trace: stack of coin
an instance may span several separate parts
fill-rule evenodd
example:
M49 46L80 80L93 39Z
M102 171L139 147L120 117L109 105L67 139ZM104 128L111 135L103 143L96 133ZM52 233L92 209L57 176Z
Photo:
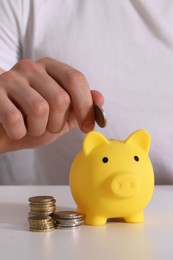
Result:
M56 210L56 205L55 203L56 201L53 196L34 196L36 197L31 197L28 199L30 203L29 205L30 207L30 211L28 215L30 217L34 216L39 217L44 217L53 215L53 214Z
M35 197L31 197L27 200L29 201L30 211L28 215L29 226L29 230L32 231L49 231L54 230L55 227L54 226L53 215L56 210L56 205L55 203L56 201L53 196L33 196Z
M55 228L66 229L79 227L83 222L83 215L74 211L59 211L54 214L54 220Z
M54 224L53 218L51 216L43 217L42 217L33 216L28 218L29 224L29 230L32 231L36 232L51 231L55 229Z

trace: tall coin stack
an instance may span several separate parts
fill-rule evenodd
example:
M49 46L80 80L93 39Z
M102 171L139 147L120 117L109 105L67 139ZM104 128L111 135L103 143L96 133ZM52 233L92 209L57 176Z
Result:
M27 200L29 201L30 211L28 215L29 227L30 230L33 231L50 231L54 229L53 213L54 214L56 210L56 201L53 196L34 196L36 197L31 197Z
M54 220L55 228L58 229L69 229L79 227L83 222L83 215L74 211L59 211L54 214Z

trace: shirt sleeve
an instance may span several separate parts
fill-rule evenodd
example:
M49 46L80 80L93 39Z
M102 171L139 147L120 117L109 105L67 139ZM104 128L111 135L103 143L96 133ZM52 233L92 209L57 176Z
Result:
M17 61L21 59L22 53L21 43L22 35L22 0L0 0L0 68L7 70L9 70Z

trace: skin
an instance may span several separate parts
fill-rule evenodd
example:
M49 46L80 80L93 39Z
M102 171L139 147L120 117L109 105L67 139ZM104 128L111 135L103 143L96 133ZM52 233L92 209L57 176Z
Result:
M13 67L8 71L1 70L0 81L0 153L5 152L41 146L48 144L52 142L67 132L72 128L78 125L81 130L86 133L94 129L94 119L93 102L97 103L102 106L104 102L102 94L97 91L91 90L85 77L82 73L68 65L60 62L51 58L44 58L35 62L28 60L21 60Z

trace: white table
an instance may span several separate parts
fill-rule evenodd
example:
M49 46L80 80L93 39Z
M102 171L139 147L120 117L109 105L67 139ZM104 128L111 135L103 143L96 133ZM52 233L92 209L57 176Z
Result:
M154 259L161 260L173 260L173 186L156 186L154 194L150 203L145 210L145 222L141 224L134 224L114 222L107 223L106 225L98 227L83 225L78 229L68 230L57 230L50 232L32 232L28 231L28 224L27 217L29 209L28 200L29 197L39 195L52 195L57 199L57 210L75 210L75 205L68 186L0 186L0 260L6 260L17 259L32 260L57 259L62 260L67 259L98 260L103 259L107 260L111 259L124 260L139 260L143 259L147 260Z

